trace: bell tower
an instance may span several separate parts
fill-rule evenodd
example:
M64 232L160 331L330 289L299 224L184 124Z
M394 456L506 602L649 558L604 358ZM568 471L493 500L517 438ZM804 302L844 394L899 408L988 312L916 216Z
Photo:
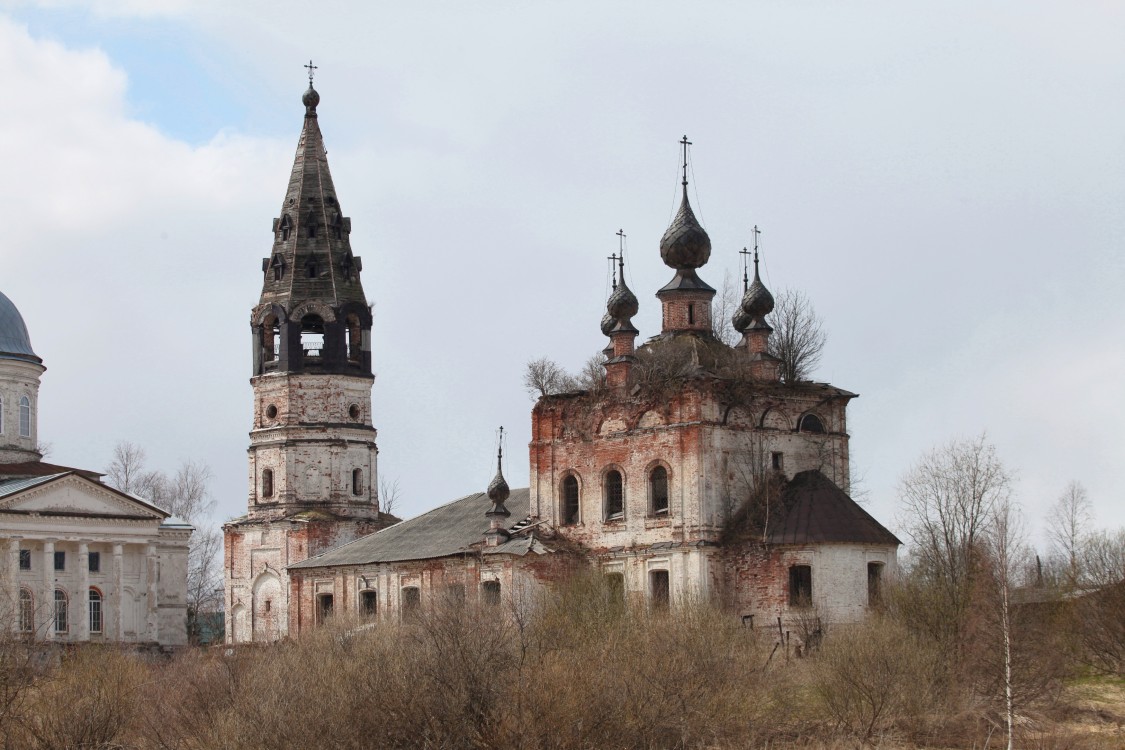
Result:
M362 261L350 247L351 219L344 216L330 174L316 110L321 98L313 86L310 60L309 85L303 96L304 122L280 214L273 220L271 252L262 262L263 285L260 300L251 313L253 424L250 432L247 515L224 526L227 582L228 642L273 640L288 633L288 566L384 527L390 518L379 512L376 433L372 418L371 312L361 282Z

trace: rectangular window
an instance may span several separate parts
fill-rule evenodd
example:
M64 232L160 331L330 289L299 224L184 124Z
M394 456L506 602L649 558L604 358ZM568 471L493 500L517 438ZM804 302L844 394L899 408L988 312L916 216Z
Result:
M94 551L88 553L88 568L89 572L100 572L100 552Z
M420 589L416 587L406 587L401 590L401 609L403 619L409 619L416 616L420 608Z
M321 594L317 596L317 623L324 624L327 620L331 618L333 611L333 594Z
M771 455L771 459L772 469L776 471L783 471L783 453L779 452L773 452Z
M789 605L796 607L806 607L811 606L812 596L811 565L794 565L789 568Z
M501 602L501 585L499 581L484 581L482 584L482 597L483 603L489 606L498 606Z
M98 591L91 589L88 594L89 598L89 629L91 633L101 633L103 628L102 621L102 600L101 595Z
M361 592L360 597L360 612L363 617L368 618L374 618L377 613L377 591L366 590Z
M19 566L20 570L31 570L31 550L20 549L19 552Z
M55 613L55 633L65 633L68 629L68 604L66 596L64 592L56 590L54 595Z
M669 585L669 572L666 570L655 570L649 572L651 603L654 609L668 609L670 594Z
M693 326L694 322L694 304L688 304L687 309L688 324Z
M54 570L59 571L65 571L65 551L54 551Z
M881 601L881 582L883 567L883 563L879 562L869 562L867 568L868 606L877 606Z
M19 596L19 628L21 632L31 632L34 628L34 601L30 592L25 589L21 589Z

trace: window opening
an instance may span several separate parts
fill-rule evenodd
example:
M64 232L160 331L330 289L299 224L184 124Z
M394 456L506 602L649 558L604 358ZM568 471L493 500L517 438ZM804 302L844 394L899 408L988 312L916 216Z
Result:
M307 234L308 238L316 238L317 234L317 226L316 215L314 210L310 210L306 218Z
M352 471L352 489L353 495L359 496L363 494L363 474L362 469L357 468Z
M67 597L64 591L57 589L54 592L54 624L56 633L65 633L68 629L68 606Z
M362 328L358 318L355 314L349 314L345 320L345 325L346 333L345 337L348 361L358 362L360 358L362 335Z
M19 566L20 570L31 570L31 550L21 549L19 552Z
M26 395L20 398L19 407L19 429L20 437L31 437L31 407L29 398Z
M484 581L482 584L482 599L485 604L491 606L498 606L501 602L501 585L499 581Z
M404 587L401 591L402 615L405 620L416 616L420 608L420 589L417 587Z
M262 497L273 497L273 470L268 468L263 470L262 477Z
M620 603L624 603L625 593L624 573L616 572L605 573L605 581L607 589L607 596L611 602Z
M693 325L695 321L694 320L694 304L688 304L687 309L687 313L688 321L689 325Z
M771 461L772 469L776 471L783 471L783 453L779 452L771 452Z
M808 414L802 417L800 424L800 431L812 433L823 433L826 431L822 421L816 414Z
M96 551L92 551L88 553L88 572L100 572L100 552Z
M651 602L654 609L667 609L669 604L670 585L669 574L668 570L655 570L649 572Z
M283 215L283 216L279 226L282 241L288 240L291 231L292 223L288 214Z
M811 606L812 598L811 566L805 565L794 565L789 568L789 606L806 607Z
M333 595L328 593L317 595L317 623L324 624L333 615Z
M650 474L650 490L653 515L666 515L669 511L669 503L668 480L667 470L662 466L656 466Z
M562 487L563 501L563 506L562 521L563 525L576 525L579 521L579 487L577 478L573 475L569 475L564 478Z
M89 599L89 629L91 633L101 633L103 628L102 617L102 595L98 590L91 588L88 595Z
M377 592L372 590L365 590L360 593L360 614L366 618L374 618L377 613Z
M279 322L276 316L270 315L263 323L260 329L262 356L263 362L271 362L276 360L279 356L281 339Z
M619 520L624 518L623 482L621 473L615 470L610 470L605 477L605 498L606 520Z
M323 319L319 315L310 314L301 319L301 345L303 353L306 358L318 358L322 356L325 327Z
M870 562L867 566L867 574L868 606L878 606L881 602L882 576L884 565L880 562Z
M21 588L19 592L19 628L21 632L30 632L34 630L34 600L30 591L26 589Z
M54 571L65 571L65 558L66 556L65 551L54 551Z

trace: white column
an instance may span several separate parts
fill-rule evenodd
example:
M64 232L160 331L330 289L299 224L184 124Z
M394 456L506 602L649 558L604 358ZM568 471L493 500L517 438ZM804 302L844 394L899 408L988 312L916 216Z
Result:
M38 618L40 623L45 623L46 627L43 628L43 637L46 641L55 639L54 621L54 540L49 539L44 541L42 560L43 560L42 585L42 595L40 599L39 608L43 614Z
M79 542L78 549L78 566L79 584L71 599L71 610L72 620L71 629L75 640L84 641L89 640L89 567L88 542Z
M124 641L124 609L125 601L123 561L123 544L114 544L112 549L113 555L113 570L114 590L112 594L112 600L116 602L113 630L109 632L108 623L103 623L103 630L108 633L112 632L112 639L118 642ZM103 616L109 613L104 612Z
M5 573L5 590L11 598L12 609L10 627L13 632L18 631L20 606L19 599L19 538L12 537L7 540L7 563Z
M145 549L146 559L146 578L147 582L146 605L146 628L148 641L157 641L157 609L158 605L157 584L157 559L156 548L155 544L148 544Z

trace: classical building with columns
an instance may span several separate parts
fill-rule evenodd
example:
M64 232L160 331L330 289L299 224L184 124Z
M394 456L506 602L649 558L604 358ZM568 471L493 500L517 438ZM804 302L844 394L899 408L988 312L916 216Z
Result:
M0 600L0 620L11 631L30 638L64 642L129 642L170 646L186 644L186 583L189 541L193 528L140 498L119 491L101 482L100 473L45 463L38 448L37 412L40 377L46 369L32 348L23 318L9 299L0 292L0 567L4 588Z

